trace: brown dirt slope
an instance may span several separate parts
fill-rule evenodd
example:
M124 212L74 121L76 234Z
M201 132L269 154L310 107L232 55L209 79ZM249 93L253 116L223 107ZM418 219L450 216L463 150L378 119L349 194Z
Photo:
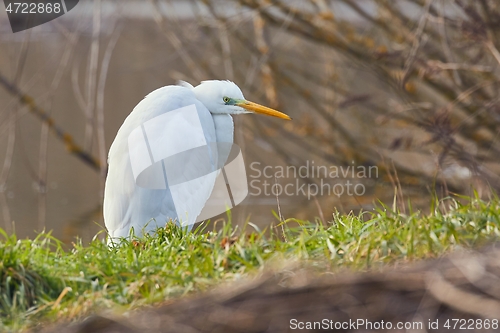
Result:
M406 330L416 332L499 332L500 328L494 326L500 319L500 245L492 245L480 251L459 251L441 259L413 264L403 268L392 268L379 272L355 273L316 274L302 268L265 274L248 282L220 288L206 294L180 299L154 309L133 312L128 318L93 316L75 325L57 327L47 331L68 333L101 332L127 333L172 332L180 333L203 332L265 332L320 331L343 324L344 328L334 330L341 332L372 332L378 326L377 332L405 332L394 328L400 322L422 322L422 329ZM295 329L299 325L305 325L305 330ZM392 325L392 329L387 329L387 325ZM353 322L360 323L354 327Z

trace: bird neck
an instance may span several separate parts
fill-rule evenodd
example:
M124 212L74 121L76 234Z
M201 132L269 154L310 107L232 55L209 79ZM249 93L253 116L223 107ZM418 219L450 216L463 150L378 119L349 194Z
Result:
M234 124L231 115L227 114L212 114L214 121L216 138L217 142L226 142L233 143L234 128Z

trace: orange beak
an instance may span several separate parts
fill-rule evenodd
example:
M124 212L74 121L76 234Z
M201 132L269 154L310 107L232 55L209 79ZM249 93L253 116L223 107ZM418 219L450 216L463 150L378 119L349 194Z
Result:
M263 106L259 104L244 100L240 101L234 105L236 105L245 109L252 112L265 115L277 117L282 119L291 120L291 118L287 115L283 113L268 107Z

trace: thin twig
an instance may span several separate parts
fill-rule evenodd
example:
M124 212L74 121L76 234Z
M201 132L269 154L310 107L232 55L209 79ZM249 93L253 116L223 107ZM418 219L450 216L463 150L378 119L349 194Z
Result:
M500 64L500 53L491 40L488 40L485 44L492 54L498 63Z
M190 54L186 51L181 42L174 32L166 27L166 21L158 4L158 0L150 0L152 5L154 6L154 19L163 34L165 35L176 51L180 56L181 59L192 73L194 77L197 81L201 81L207 77L203 70L200 68L192 58Z
M0 206L2 209L5 228L7 231L11 231L11 224L12 222L6 193L7 189L7 181L11 170L16 138L16 129L18 109L18 105L14 105L11 110L12 115L9 122L9 126L7 148L2 169L0 175ZM14 86L18 84L21 78L26 63L27 55L30 44L29 42L31 37L31 29L25 35L19 57L17 61L13 82ZM0 83L2 78L0 75Z
M285 230L284 228L285 220L283 216L281 211L281 207L278 194L278 193L277 189L275 193L276 197L277 205L279 220L280 218L280 223L284 240L287 241ZM278 184L277 179L278 178L274 177L276 187L276 189Z
M93 0L93 23L92 40L89 61L87 80L87 100L85 112L86 120L84 142L83 147L88 151L92 151L94 124L94 114L96 101L95 101L97 81L97 76L99 57L99 49L100 45L99 40L101 29L101 0Z
M11 222L12 222L6 194L7 189L6 185L12 163L12 158L14 149L15 139L15 124L16 126L15 108L10 111L13 115L9 121L7 145L7 148L2 169L0 175L0 207L2 207L2 212L4 223L5 230L11 231Z
M440 61L436 60L430 60L426 63L432 67L436 67L442 70L452 70L454 71L459 70L463 70L477 72L489 72L493 71L493 67L489 66L480 65L476 65L455 63L444 63Z
M421 17L415 33L415 37L413 45L411 49L408 57L405 63L403 77L400 85L404 86L409 77L414 62L418 51L421 45L421 41L426 24L427 20L427 16L429 11L430 6L434 0L427 0L424 8L424 12Z
M104 93L107 75L112 54L118 40L121 34L122 26L120 25L114 29L110 40L107 46L101 63L101 67L99 79L97 87L97 106L96 110L97 118L97 135L99 158L102 161L106 161L105 129L104 128ZM100 187L101 200L104 194L104 187L107 168L101 168Z
M439 19L438 28L441 35L441 43L448 62L454 62L455 59L449 45L448 40L448 34L447 36L445 21L443 13L445 9L444 8L444 4L443 0L440 1L441 7L439 11ZM458 86L462 86L462 81L457 71L457 68L448 68L453 70L453 78Z

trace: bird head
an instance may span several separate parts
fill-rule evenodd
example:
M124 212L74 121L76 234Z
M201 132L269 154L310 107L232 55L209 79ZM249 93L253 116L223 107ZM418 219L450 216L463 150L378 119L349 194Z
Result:
M212 114L232 114L255 113L263 114L289 120L292 119L287 115L278 111L247 100L244 97L239 87L234 83L230 81L208 80L210 81L202 81L201 84L193 88L193 90L198 100L202 102Z

